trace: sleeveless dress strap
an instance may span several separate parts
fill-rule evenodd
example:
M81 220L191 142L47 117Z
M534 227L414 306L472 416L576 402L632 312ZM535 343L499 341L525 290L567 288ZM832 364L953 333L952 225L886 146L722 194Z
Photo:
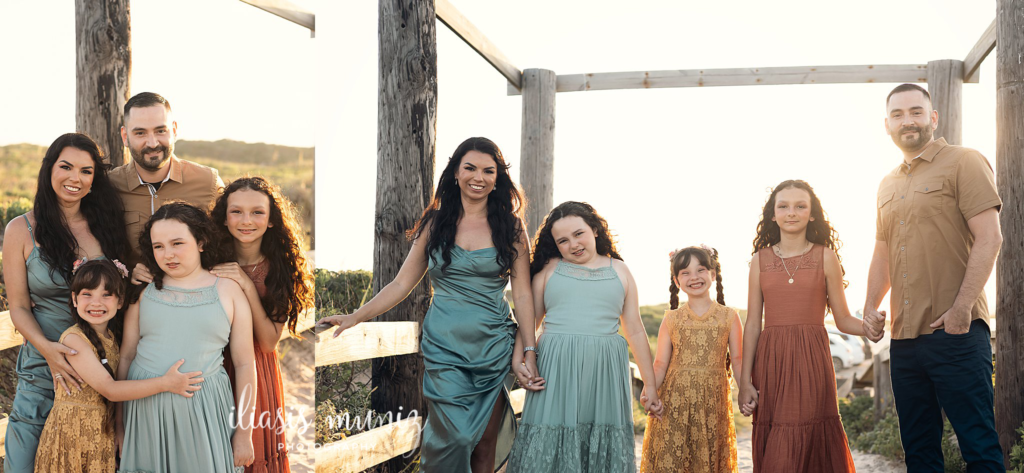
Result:
M23 214L22 216L25 220L29 231L32 242L34 248L37 247L35 240L33 231L32 226L28 218L27 219L27 215Z

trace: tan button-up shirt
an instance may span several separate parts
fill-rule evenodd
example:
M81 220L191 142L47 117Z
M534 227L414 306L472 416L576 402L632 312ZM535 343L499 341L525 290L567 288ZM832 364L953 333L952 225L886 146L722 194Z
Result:
M891 295L892 339L912 339L935 331L929 325L951 308L963 282L974 238L966 221L988 209L1001 206L991 165L977 150L947 144L941 137L927 146L923 152L908 165L904 161L881 181L877 197L876 239L888 243ZM971 309L972 319L988 320L988 304L983 291Z
M216 169L188 161L172 156L169 163L170 169L167 177L158 189L143 183L133 161L109 171L109 178L112 184L117 190L124 204L127 232L134 254L132 263L139 262L139 236L143 228L155 211L166 202L174 200L181 200L197 206L208 211L225 187Z

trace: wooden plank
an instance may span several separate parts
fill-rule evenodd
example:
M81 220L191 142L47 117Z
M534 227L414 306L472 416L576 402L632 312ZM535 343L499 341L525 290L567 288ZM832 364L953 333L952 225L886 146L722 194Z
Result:
M9 311L0 312L0 350L16 347L24 343L23 337L17 332L11 319Z
M479 54L508 80L510 86L517 90L521 89L522 74L521 70L512 64L496 46L492 43L447 0L435 0L435 9L437 18Z
M315 33L315 14L286 0L241 0L242 2L253 6L304 27Z
M901 65L810 66L755 68L709 69L622 72L558 75L556 83L556 92L632 89L764 85L858 83L888 83L927 82L927 65L921 64ZM518 90L508 86L507 95L521 95Z
M4 442L6 430L7 430L8 418L4 417L5 418L0 419L0 458L4 457L5 451L5 444Z
M937 60L928 62L927 76L928 80L928 88L933 108L938 111L938 125L934 133L934 138L944 138L950 145L962 145L962 96L963 72L964 62L957 60Z
M305 331L313 328L315 324L316 320L315 318L316 312L314 308L310 308L301 313L296 323L296 333L300 334Z
M522 120L520 182L528 203L526 221L528 234L534 234L553 205L556 76L552 70L538 69L527 69L523 74Z
M415 322L363 322L343 332L341 336L333 338L333 328L318 331L315 348L316 366L319 367L360 360L419 352L419 324Z
M994 276L997 284L995 317L998 321L996 358L995 367L996 385L994 394L996 426L1004 456L1008 456L1021 436L1014 431L1024 423L1024 314L1024 239L1024 130L1024 20L1020 2L997 0L997 13L996 94L996 120L995 173L998 178L996 184L1002 205L999 217L1003 241L998 257Z
M890 365L888 357L888 350L883 351L885 352L874 355L874 366L873 370L874 378L874 414L876 420L880 419L894 404L894 400L890 372Z
M993 20L967 55L963 61L964 64L963 77L964 82L973 83L978 83L980 74L978 71L982 63L995 47L997 40L997 19Z
M315 456L316 472L335 473L359 472L378 464L411 451L419 445L422 422L421 417L410 417L327 445L317 450Z

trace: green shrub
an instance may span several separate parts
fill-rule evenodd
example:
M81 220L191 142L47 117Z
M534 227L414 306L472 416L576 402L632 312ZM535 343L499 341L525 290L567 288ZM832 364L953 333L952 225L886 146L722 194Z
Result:
M1009 455L1010 459L1010 468L1009 472L1016 473L1024 473L1024 423L1017 429L1017 434L1020 435L1020 439L1012 448Z

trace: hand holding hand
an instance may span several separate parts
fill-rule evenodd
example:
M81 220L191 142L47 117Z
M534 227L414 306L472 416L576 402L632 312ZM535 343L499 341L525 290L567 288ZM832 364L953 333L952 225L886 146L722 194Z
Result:
M338 327L334 332L333 337L338 337L343 331L353 327L361 321L352 314L340 314L323 318L318 321L316 325L320 326L333 325Z
M130 281L132 285L140 285L146 283L153 283L153 275L146 266L141 263L138 263L133 269Z
M531 373L525 362L523 354L513 354L512 370L522 388L531 391L542 391L545 387L545 380L534 373Z
M661 419L663 412L663 405L658 395L657 390L645 384L641 394L641 400L644 405L644 408L648 415L653 416L656 418Z
M872 309L866 309L864 312L864 317L862 321L864 331L867 338L873 342L878 342L883 338L885 325L886 312Z
M185 360L181 359L169 368L163 377L166 383L166 391L188 398L193 397L195 392L201 389L200 383L204 382L204 378L199 377L203 372L197 371L185 373L181 373L179 369L183 364Z
M960 335L968 332L972 321L970 308L962 308L954 304L951 308L944 313L934 322L929 326L932 328L942 328L947 334Z
M740 392L738 397L738 401L741 413L745 416L751 416L757 407L758 398L759 394L755 387L748 381L742 384L740 388Z

